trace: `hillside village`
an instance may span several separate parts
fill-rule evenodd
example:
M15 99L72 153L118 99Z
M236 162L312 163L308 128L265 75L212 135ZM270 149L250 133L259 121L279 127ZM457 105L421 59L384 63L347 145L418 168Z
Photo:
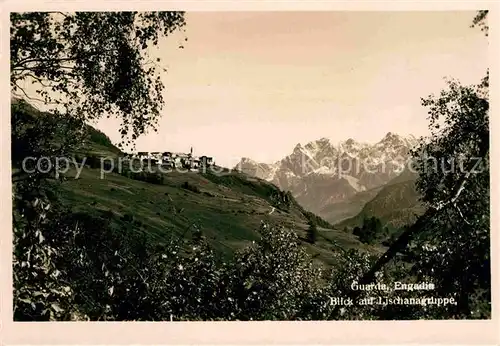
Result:
M205 156L206 155L198 156L193 155L193 149L192 146L189 153L171 152L148 152L126 153L124 157L130 160L138 159L144 162L150 163L154 165L160 165L166 168L176 168L195 169L213 166L215 163L213 157Z

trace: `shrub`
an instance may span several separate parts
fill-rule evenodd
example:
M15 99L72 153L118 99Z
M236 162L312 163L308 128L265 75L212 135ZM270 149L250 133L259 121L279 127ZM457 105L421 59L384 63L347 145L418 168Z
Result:
M313 266L312 259L300 245L297 235L292 231L281 228L273 228L263 225L261 229L262 238L258 243L239 252L235 257L234 264L228 269L231 279L230 288L226 290L228 305L232 305L234 317L241 320L257 320L296 319L300 313L307 309L305 305L319 282L321 275L321 270Z
M192 192L199 193L201 192L199 188L197 186L193 185L186 181L187 182L185 182L181 184L181 188L188 190Z
M124 174L129 175L129 177L135 180L137 180L149 183L161 185L164 183L164 177L161 173L140 172L137 173L129 171L125 171L128 173L122 173L122 175Z
M318 233L317 227L314 221L309 221L309 227L307 231L307 241L312 244L314 244L315 243L317 239Z
M122 220L128 222L133 222L134 220L134 216L131 214L127 213L123 215Z
M353 234L359 237L360 241L367 244L371 244L383 237L387 235L388 229L383 227L381 222L378 218L374 217L368 218L365 217L361 228L357 226L353 230Z
M85 164L89 166L90 168L95 169L100 168L101 166L101 164L100 157L99 157L95 155L88 155L86 159Z

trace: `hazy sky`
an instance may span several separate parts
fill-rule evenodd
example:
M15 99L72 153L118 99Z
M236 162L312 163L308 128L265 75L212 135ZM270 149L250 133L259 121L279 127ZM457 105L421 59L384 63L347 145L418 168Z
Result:
M439 91L444 85L443 76L455 77L464 83L477 83L488 67L487 40L479 29L469 28L475 12L196 12L187 14L186 34L188 41L183 43L183 35L174 35L161 42L158 55L169 72L162 76L166 86L165 97L166 103L157 133L148 134L137 141L137 149L141 151L188 151L193 145L195 154L215 156L216 163L233 166L243 156L266 162L272 162L290 153L295 145L324 137L336 142L351 137L359 141L376 142L389 131L404 135L421 135L427 132L426 110L420 105L420 98ZM103 120L97 125L115 141L119 139L116 120ZM185 49L176 48L182 42Z

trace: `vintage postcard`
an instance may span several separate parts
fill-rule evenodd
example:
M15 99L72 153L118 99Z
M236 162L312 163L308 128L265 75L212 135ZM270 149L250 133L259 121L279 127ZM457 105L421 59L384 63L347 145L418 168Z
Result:
M6 344L47 344L170 343L329 343L456 342L494 343L495 299L494 229L495 193L493 119L490 107L498 71L494 64L496 4L436 3L435 7L356 3L346 4L226 3L95 3L2 4L2 63L5 68L2 134L2 227L2 321Z

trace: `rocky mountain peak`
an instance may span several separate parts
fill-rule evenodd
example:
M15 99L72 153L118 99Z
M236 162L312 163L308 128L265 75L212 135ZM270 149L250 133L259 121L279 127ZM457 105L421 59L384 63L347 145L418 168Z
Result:
M244 163L254 163L255 161L250 158L246 157L242 157L241 162Z
M392 147L397 146L407 146L408 144L406 140L403 137L396 134L392 132L388 132L383 138L382 140L378 142L376 146Z
M296 196L302 196L304 205L308 205L317 199L316 195L322 193L331 193L342 190L342 195L370 189L385 184L397 174L396 169L406 161L413 137L406 138L389 131L378 143L372 144L357 141L351 138L333 145L329 139L324 137L303 145L299 143L295 146L293 152L274 164L261 164L245 159L241 161L248 162L243 169L252 175L256 175L274 183L282 189L290 191ZM344 174L343 180L339 180L339 172Z
M347 140L346 140L345 144L349 145L353 145L355 143L354 139L350 138Z
M382 140L384 142L397 140L402 138L396 134L392 133L393 132L388 132L384 137Z

